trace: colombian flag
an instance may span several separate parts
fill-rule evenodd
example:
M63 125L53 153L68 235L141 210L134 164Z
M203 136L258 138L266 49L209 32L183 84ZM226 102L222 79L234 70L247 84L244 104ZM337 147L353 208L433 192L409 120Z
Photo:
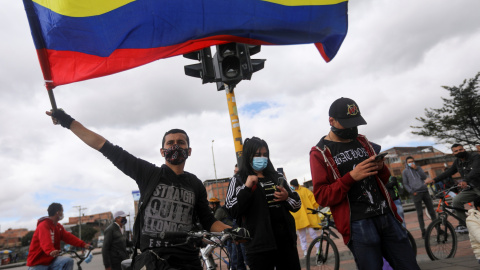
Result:
M52 89L56 86L112 74L142 65L159 59L183 54L210 46L232 42L260 45L284 45L314 43L327 63L335 56L345 37L347 30L347 0L23 0L36 49L48 89Z

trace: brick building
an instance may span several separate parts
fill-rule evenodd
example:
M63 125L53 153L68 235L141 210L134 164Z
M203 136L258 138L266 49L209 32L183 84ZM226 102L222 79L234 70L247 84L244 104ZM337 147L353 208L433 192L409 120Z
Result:
M227 189L230 182L230 178L222 178L220 179L215 179L205 180L204 183L207 193L207 199L209 199L212 197L216 197L222 202L222 206L225 201Z
M390 171L393 176L401 177L406 165L405 160L408 156L412 156L415 160L416 165L421 166L428 177L433 178L442 173L446 168L451 167L455 158L452 154L446 154L431 146L419 146L417 147L394 147L381 152L389 154L385 157L385 162ZM454 179L459 179L460 175L458 173L453 176Z
M7 248L20 247L21 245L21 239L28 233L28 229L23 228L17 229L12 229L10 228L4 232L0 234L0 247L3 248Z

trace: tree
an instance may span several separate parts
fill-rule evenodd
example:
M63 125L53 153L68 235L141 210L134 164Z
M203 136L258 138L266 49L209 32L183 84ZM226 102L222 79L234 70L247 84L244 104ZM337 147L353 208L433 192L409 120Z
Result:
M29 231L26 235L21 238L21 245L24 246L29 246L33 237L34 231Z
M473 78L465 81L458 87L454 86L450 87L446 86L441 86L449 92L451 99L442 98L444 104L442 108L436 109L425 109L425 117L415 118L419 121L423 123L423 126L413 126L411 127L420 130L411 133L423 136L436 138L439 142L452 144L457 143L468 145L476 145L480 144L480 97L478 83L480 72Z
M82 236L81 240L83 240L86 242L91 242L97 232L97 228L96 230L93 226L86 224L88 225L80 225L82 226L81 228ZM73 227L72 228L72 234L73 234L78 237L79 235L79 226L77 225Z

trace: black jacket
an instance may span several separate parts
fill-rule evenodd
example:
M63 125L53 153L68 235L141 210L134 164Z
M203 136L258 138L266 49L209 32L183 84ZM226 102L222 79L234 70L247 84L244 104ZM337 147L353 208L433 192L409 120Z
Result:
M192 200L191 204L185 205L189 207L192 206L192 210L182 215L182 207L175 207L169 208L167 213L191 222L188 227L193 227L196 217L202 226L208 230L216 220L208 205L206 189L201 181L193 174L186 172L178 176L165 164L159 167L144 160L137 158L118 146L115 146L107 141L99 151L111 161L116 167L136 181L138 185L141 195L138 208L138 213L135 220L134 227L134 245L144 251L147 249L156 248L161 249L162 253L179 254L198 258L198 249L191 245L160 247L155 246L151 247L150 242L156 245L158 237L144 234L142 230L144 226L146 211L146 206L151 198L155 196L155 192L159 192L160 185L172 187L172 190L179 191L176 197L180 196L179 200L183 198L187 200ZM166 227L163 231L174 231L172 227ZM192 196L185 198L181 196L187 193ZM165 212L157 211L157 215ZM181 228L184 230L189 230L189 228ZM162 232L160 229L158 233Z
M440 175L432 179L436 182L440 181L458 172L459 172L464 181L471 185L475 186L476 188L480 188L480 156L476 153L468 153L466 158L464 162L458 158L455 160L452 166Z
M299 196L296 192L292 192L283 176L278 173L278 179L273 179L278 185L282 185L288 192L288 200L281 202L281 207L284 221L280 224L272 224L264 190L259 185L253 190L245 186L243 181L237 174L232 178L227 191L226 201L225 205L232 217L237 220L238 225L247 229L253 239L245 244L246 250L246 254L269 251L277 249L275 237L273 231L274 226L285 226L289 234L284 237L290 237L296 246L296 240L295 221L289 211L295 212L299 210L301 206L301 201Z
M123 260L129 258L126 249L126 239L122 233L119 225L114 222L108 226L104 233L104 243L102 249L102 253L103 261L105 268L111 267L112 264L121 262Z

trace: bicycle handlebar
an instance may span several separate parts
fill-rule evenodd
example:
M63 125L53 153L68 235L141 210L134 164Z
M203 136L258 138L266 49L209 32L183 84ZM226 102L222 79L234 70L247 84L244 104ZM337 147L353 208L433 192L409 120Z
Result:
M240 235L234 231L230 230L225 230L221 232L194 231L172 232L164 232L160 233L160 238L164 239L168 239L184 241L183 243L175 244L176 245L182 245L200 240L207 240L208 244L219 244L212 241L208 241L212 238L218 239L223 244L229 239L242 242L250 241L252 239L248 236Z

